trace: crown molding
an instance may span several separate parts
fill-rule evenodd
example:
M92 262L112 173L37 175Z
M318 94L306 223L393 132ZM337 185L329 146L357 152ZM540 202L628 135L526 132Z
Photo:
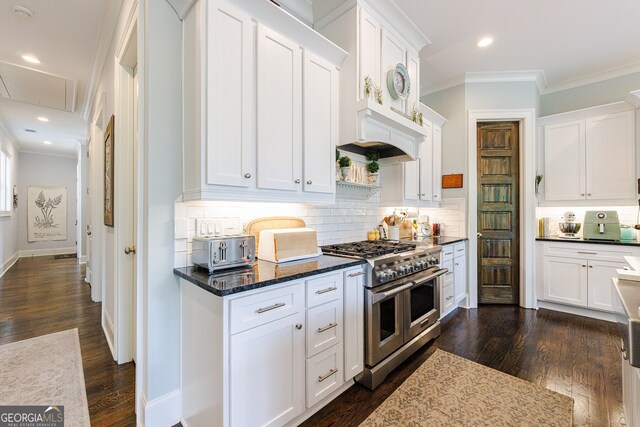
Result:
M538 91L540 94L546 85L546 77L544 71L540 70L523 70L519 71L482 72L468 72L463 75L455 77L439 84L431 86L422 86L420 92L422 96L428 95L434 93L454 87L462 84L483 83L498 83L521 82L535 82Z
M9 142L18 153L22 148L20 141L16 138L12 130L11 129L1 117L0 120L0 129L6 134L9 139Z
M60 152L50 152L34 150L22 150L22 149L18 151L22 154L27 154L44 156L48 156L62 158L69 158L73 159L77 158L77 152L72 153Z
M425 85L421 85L420 90L420 97L425 96L445 90L461 85L465 84L465 79L464 75L460 75L437 84L429 86Z
M640 90L636 90L630 92L625 101L633 105L637 108L640 108Z
M541 95L562 91L586 85L624 76L635 73L640 72L640 61L618 67L611 68L606 70L586 75L576 78L566 80L548 85L544 89L541 93Z

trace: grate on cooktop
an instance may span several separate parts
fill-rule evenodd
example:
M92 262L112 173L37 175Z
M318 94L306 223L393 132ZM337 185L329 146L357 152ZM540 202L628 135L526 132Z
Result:
M397 253L412 250L414 249L416 245L412 243L392 241L361 241L348 243L322 246L321 248L324 254L329 254L351 256L358 256L364 258L370 258L392 253Z

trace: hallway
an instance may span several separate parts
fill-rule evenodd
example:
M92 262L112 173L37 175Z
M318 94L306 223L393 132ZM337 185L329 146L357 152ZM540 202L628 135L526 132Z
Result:
M21 258L0 279L0 345L78 327L81 347L87 397L92 426L116 426L135 425L135 367L133 363L118 365L113 359L100 323L101 304L92 302L90 296L90 286L84 282L84 266L78 265L76 258L56 259L52 256Z

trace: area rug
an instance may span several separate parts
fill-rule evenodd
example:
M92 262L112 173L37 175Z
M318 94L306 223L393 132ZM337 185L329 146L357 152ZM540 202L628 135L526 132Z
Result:
M440 350L436 350L411 376L359 426L377 426L523 426L571 426L573 421L573 399L523 380Z
M0 346L0 406L11 405L33 405L64 406L64 425L68 427L73 426L90 426L90 421L85 386L79 338L77 328Z

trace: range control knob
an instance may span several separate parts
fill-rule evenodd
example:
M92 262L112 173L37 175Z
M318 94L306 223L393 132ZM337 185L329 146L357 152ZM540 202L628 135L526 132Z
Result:
M416 268L412 265L410 265L406 267L407 274L409 274L414 273L415 269Z
M388 274L384 271L380 271L382 272L378 272L377 276L378 280L380 283L384 283L388 281L389 279Z
M389 278L392 279L396 279L394 278L398 277L398 273L396 271L388 269L389 270L386 270L387 273Z

